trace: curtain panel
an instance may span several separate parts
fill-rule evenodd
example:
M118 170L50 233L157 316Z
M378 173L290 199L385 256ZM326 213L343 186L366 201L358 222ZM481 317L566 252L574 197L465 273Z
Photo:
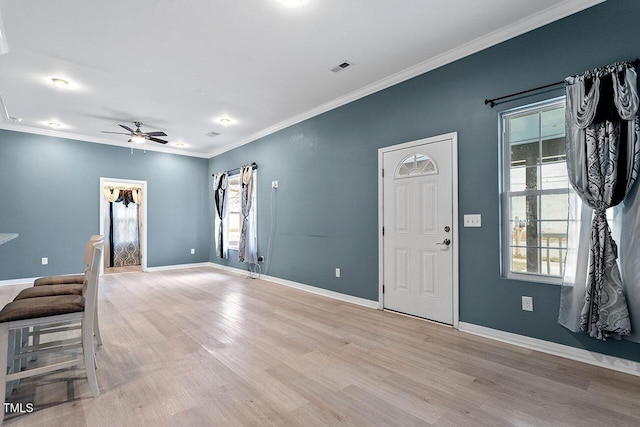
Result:
M220 258L227 258L226 234L224 232L224 218L226 214L227 188L228 184L228 177L226 172L220 172L213 175L214 202L216 211L216 224L218 231L216 235L216 255Z
M143 200L143 188L133 187L104 186L103 191L104 198L108 202L104 214L105 222L104 226L105 238L109 243L104 249L104 266L140 265L142 258L142 249L140 245L143 226L143 211L140 207ZM111 205L114 203L121 203L127 210L120 209L118 205ZM113 221L114 214L122 220L117 223ZM128 210L131 203L135 204L131 211ZM113 227L113 233L110 232Z
M254 187L253 176L253 164L246 164L241 167L241 230L239 242L239 261L242 262L257 264L257 245L255 219L251 213L251 208L253 200Z
M578 196L587 208L583 213L592 213L588 256L582 245L584 238L584 227L579 226L586 219L573 202L569 230L570 243L561 298L559 322L575 332L584 332L595 338L603 340L609 337L621 338L632 333L625 291L617 261L617 245L613 239L606 215L606 210L622 202L631 189L637 177L640 166L640 124L637 117L638 99L635 70L630 63L617 63L566 79L566 152L569 181ZM581 269L587 264L586 275Z

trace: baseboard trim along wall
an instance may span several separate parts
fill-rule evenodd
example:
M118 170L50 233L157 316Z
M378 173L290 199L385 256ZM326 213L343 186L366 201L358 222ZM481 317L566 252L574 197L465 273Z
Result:
M32 284L37 279L43 276L37 276L39 277L28 278L16 279L4 280L0 281L0 286L4 286L15 285L31 283Z
M180 264L176 265L172 265L152 267L147 267L147 272L154 272L172 270L203 267L208 267L215 266L215 264L210 262L202 262L200 263Z
M511 333L464 322L459 322L459 329L460 331L507 343L534 350L601 367L637 376L640 376L640 363L633 361L616 357L593 352L565 345Z
M377 309L378 307L378 301L375 301L348 295L292 281L270 276L260 275L260 279L285 286L305 291L311 293L354 304L370 308ZM249 271L226 266L214 263L208 263L212 267L235 273L247 275Z

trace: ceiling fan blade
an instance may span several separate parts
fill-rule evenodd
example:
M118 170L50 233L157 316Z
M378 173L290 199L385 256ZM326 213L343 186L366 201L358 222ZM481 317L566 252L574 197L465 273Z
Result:
M119 125L119 126L125 129L131 133L134 133L135 131L127 126L120 124Z
M127 135L131 135L128 133L119 132L105 131L101 131L103 133L118 134Z
M166 144L169 142L164 140L152 137L148 137L147 139L149 139L151 141L157 142L162 144Z
M168 135L164 132L160 131L155 131L151 132L146 132L146 135L151 136L166 136Z

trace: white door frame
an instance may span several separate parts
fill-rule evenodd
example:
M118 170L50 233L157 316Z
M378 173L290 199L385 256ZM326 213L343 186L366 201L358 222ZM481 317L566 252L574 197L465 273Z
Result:
M140 249L142 252L141 267L143 272L147 272L147 199L147 181L132 180L126 179L114 178L100 177L100 182L99 195L100 201L99 230L100 230L99 234L104 235L104 222L105 220L104 213L106 209L106 201L103 194L103 189L106 183L112 183L125 185L128 184L134 184L142 187L143 198L141 206L142 210L142 231L141 236ZM100 275L104 275L104 263L101 263Z
M453 296L453 327L458 330L459 318L459 265L458 200L458 147L457 132L453 132L437 136L381 148L378 151L378 215L379 271L379 286L378 309L384 309L384 295L382 291L384 278L384 245L382 231L384 215L383 190L383 155L388 152L399 150L450 139L452 142L451 170L452 206L453 210L452 215L452 243L451 247L453 252L452 276Z

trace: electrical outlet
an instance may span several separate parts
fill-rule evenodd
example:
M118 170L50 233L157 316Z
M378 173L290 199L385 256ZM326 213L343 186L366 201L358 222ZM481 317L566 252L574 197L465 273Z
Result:
M481 227L481 215L479 214L465 214L464 217L464 227Z
M41 262L42 265L48 265L48 257L42 257Z
M191 254L195 254L195 250L193 247L191 250Z
M522 296L522 310L527 311L533 311L533 298L529 296Z
M341 276L341 272L340 268L336 268L335 270L335 274L336 278L340 278Z

